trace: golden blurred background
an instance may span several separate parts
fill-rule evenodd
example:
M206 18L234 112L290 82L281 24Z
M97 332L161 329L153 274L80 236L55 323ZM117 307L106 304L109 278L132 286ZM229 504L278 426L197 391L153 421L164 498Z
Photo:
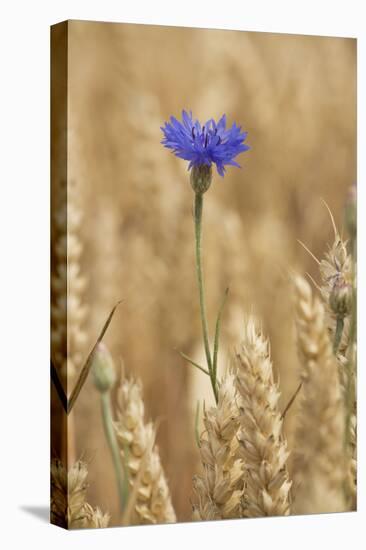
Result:
M192 475L197 472L199 458L194 437L194 415L197 399L212 402L208 380L181 359L178 349L198 360L203 354L194 258L193 196L186 164L161 146L161 125L173 115L179 118L184 107L202 121L226 113L229 125L236 121L248 134L249 151L237 158L243 169L229 168L224 180L215 173L213 184L205 196L203 228L203 247L208 317L212 335L217 312L225 287L231 288L223 318L219 368L224 372L234 346L238 344L244 315L252 311L261 319L265 333L269 335L274 368L280 379L283 407L297 387L299 370L294 338L292 300L289 273L293 270L318 278L316 263L297 242L301 239L317 257L322 256L333 235L330 217L321 199L325 199L341 228L347 191L356 178L356 41L352 39L76 21L68 22L68 181L81 216L79 228L81 273L86 282L83 296L85 341L78 354L85 359L114 303L124 300L104 338L118 365L122 360L126 373L141 378L148 417L160 420L157 440L179 522L191 519ZM89 463L89 501L112 513L112 524L117 522L118 503L111 458L104 438L97 391L88 379L73 412L76 457L86 456ZM287 415L285 428L291 450L296 404Z

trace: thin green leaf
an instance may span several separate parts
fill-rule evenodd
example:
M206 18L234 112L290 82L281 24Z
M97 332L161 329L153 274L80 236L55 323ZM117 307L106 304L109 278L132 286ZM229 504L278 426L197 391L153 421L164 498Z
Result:
M115 305L110 313L94 346L89 354L85 363L81 371L78 379L69 399L68 404L67 411L68 415L71 411L87 378L91 367L92 362L93 354L97 346L100 342L104 336L109 326L115 312L117 308L122 302L122 300Z
M192 365L197 368L203 372L207 375L210 376L210 375L209 371L195 362L185 354L183 352L179 351L180 355Z
M199 431L198 427L199 419L199 401L198 399L196 407L195 420L195 437L197 445L199 448L201 447L200 442Z
M282 421L285 417L288 411L292 405L296 398L302 387L302 381L301 381L298 386L292 397L291 397L282 414L280 418L281 418Z
M60 380L57 371L51 360L51 379L54 385L57 392L58 396L65 411L67 414L67 397Z

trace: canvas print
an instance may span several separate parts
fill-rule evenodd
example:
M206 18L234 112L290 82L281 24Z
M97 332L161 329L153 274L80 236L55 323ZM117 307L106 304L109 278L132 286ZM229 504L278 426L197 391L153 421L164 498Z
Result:
M82 21L67 21L51 27L51 523L69 529L250 518L355 511L357 507L357 373L356 56L356 39Z

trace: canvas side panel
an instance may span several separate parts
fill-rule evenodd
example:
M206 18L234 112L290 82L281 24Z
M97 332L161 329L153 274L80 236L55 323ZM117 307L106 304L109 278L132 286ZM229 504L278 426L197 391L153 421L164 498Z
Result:
M66 411L67 375L67 253L67 127L68 53L68 21L51 26L51 218L51 372L51 465L51 522L66 528L67 490L68 452L68 428Z

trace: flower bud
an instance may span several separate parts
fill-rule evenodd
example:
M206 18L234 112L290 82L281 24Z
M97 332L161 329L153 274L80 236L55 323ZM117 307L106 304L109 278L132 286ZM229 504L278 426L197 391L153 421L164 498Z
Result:
M92 369L94 377L94 382L98 390L103 393L109 391L114 385L116 381L116 376L114 364L112 357L107 347L101 342L97 346L94 352L92 362Z
M344 281L337 281L334 285L329 297L329 304L332 310L338 317L343 318L349 315L351 311L352 305L352 301L353 291L352 286Z
M209 188L212 180L212 167L205 164L199 165L194 165L191 170L190 176L190 180L193 190L198 194L202 194L206 192Z

